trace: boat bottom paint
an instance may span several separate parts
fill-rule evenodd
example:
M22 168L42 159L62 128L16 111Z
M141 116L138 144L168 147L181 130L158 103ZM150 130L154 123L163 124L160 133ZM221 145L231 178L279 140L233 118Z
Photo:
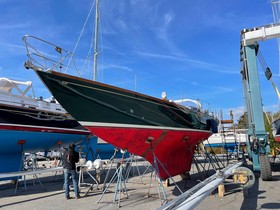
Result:
M115 155L114 158L122 158L122 155L124 158L128 158L129 157L129 153L127 152L126 151L123 156L123 153L118 148L108 143L100 143L102 144L97 144L96 149L96 157L101 159L105 159L106 160L111 159L114 154L116 148L118 150Z
M97 138L92 138L88 139L86 135L77 135L61 133L36 132L27 131L4 130L0 130L1 141L0 154L0 173L17 172L15 171L23 170L24 166L21 165L22 159L22 153L33 153L41 151L46 151L57 150L61 147L67 147L71 143L75 143L77 144L83 142L87 143L91 141L96 141Z
M95 135L101 138L111 144L123 150L133 154L141 156L147 160L156 168L153 153L157 159L158 172L158 176L163 179L179 174L182 174L189 171L191 166L193 154L197 144L211 135L211 131L196 130L192 129L176 130L177 129L172 130L168 129L164 130L160 129L135 128L131 127L130 128L120 127L104 127L84 126Z
M88 138L84 135L76 135L61 133L34 132L26 131L20 131L0 130L1 142L0 153L1 155L6 154L10 154L21 153L23 148L23 152L35 152L45 150L43 151L48 151L52 150L59 149L59 146L66 146L72 143L77 143L82 141ZM23 141L22 146L19 141Z
M21 153L16 153L14 154L6 154L0 155L0 173L5 173L18 171L23 167L21 164L22 160L22 156ZM8 178L4 178L0 179L0 181L5 180L16 180L21 177L10 177Z

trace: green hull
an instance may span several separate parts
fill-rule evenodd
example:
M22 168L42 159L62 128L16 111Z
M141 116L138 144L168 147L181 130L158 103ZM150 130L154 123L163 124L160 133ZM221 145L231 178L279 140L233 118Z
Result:
M67 110L79 121L90 122L107 123L128 124L138 126L157 126L164 127L187 128L203 130L210 130L213 122L213 117L203 113L189 109L172 102L155 98L134 92L96 82L90 81L55 72L48 73L40 71L37 71L38 76L40 77L55 97L63 106Z

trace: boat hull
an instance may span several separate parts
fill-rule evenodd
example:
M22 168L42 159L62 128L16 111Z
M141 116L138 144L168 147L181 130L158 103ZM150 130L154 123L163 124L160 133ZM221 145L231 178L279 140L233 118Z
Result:
M0 151L0 173L15 172L23 169L22 160L22 153L34 153L40 151L44 151L57 150L60 146L65 147L71 143L77 143L88 142L89 140L85 134L81 132L79 133L72 133L68 131L67 132L60 130L56 132L46 128L38 128L30 130L30 128L26 129L17 129L16 126L9 126L9 130L6 126L0 126L0 137L1 135L0 144L1 144ZM17 177L11 177L7 179L17 179ZM92 140L92 138L89 139Z
M247 138L247 134L243 133L238 133L228 133L227 134L219 133L212 134L208 139L208 140L204 142L204 145L207 147L216 147L223 148L230 152L232 152L237 148L240 146L242 146L246 145Z
M280 118L272 122L272 131L274 138L276 142L280 142Z
M141 94L96 82L52 71L47 72L37 71L36 72L43 82L63 107L82 125L88 129L95 135L101 138L111 144L130 153L136 154L146 158L155 168L153 149L155 156L159 162L159 177L168 179L168 175L173 176L189 171L191 166L193 152L197 143L208 138L218 127L214 118L204 113L188 109L175 103ZM148 139L153 141L146 143Z
M211 126L210 120L214 118L212 117L205 118L206 114L188 110L182 110L182 107L175 103L155 98L145 95L96 82L79 78L56 72L47 73L49 72L36 71L37 74L59 102L77 121L90 121L102 123L114 123L150 126L148 125L181 128L189 128L203 130L209 130Z
M87 135L81 132L79 133L72 133L68 131L59 130L59 132L45 128L37 128L30 130L30 128L24 129L21 126L19 130L14 126L8 126L11 128L9 129L6 127L0 126L1 143L0 152L1 155L8 154L21 153L21 142L23 143L22 147L24 152L29 152L48 151L57 149L61 146L65 146L71 143L77 143L83 141L87 139Z
M80 125L76 120L64 114L59 114L38 109L34 109L21 106L15 106L3 104L0 104L0 123L1 143L0 154L20 152L16 142L24 139L23 152L29 152L46 151L56 149L60 143L63 146L86 139L91 133Z
M53 112L46 109L39 109L35 101L32 106L28 104L26 98L22 97L20 103L16 103L12 104L13 99L11 94L9 100L5 100L2 98L0 106L0 145L1 143L0 152L0 172L14 172L23 169L21 165L22 159L22 153L33 153L41 151L47 151L59 149L60 146L65 147L72 143L87 142L91 136L91 132L82 127L79 123L66 113Z
M143 157L151 163L155 169L158 167L158 175L163 179L180 174L182 174L190 170L193 154L197 144L201 141L209 137L211 133L206 131L188 130L174 130L154 128L142 128L120 127L116 127L108 126L104 127L100 126L93 126L85 125L86 128L96 135L103 139L107 139L108 142L123 150ZM157 166L155 165L154 158L157 158Z
M280 143L280 135L276 135L274 138L276 139L274 140Z

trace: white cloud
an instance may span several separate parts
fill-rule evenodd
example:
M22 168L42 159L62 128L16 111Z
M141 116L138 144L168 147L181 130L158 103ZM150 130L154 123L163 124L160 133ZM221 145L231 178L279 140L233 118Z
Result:
M113 69L112 68L116 70L117 69L129 72L133 72L134 71L130 68L126 66L114 65L109 65L107 68ZM104 68L103 69L104 71Z
M3 43L0 42L0 44L3 48L4 47L8 49L10 48L19 49L25 49L24 45L20 45L9 43L5 43L1 42Z
M195 86L199 86L201 84L196 81L191 81L191 84Z
M280 107L279 104L273 104L271 105L265 106L264 109L266 112L270 112L274 113L278 112Z
M205 69L216 72L228 74L241 74L235 68L222 66L215 64L199 60L192 59L185 57L182 55L166 55L154 53L146 52L134 51L134 53L143 57L151 58L166 59L181 61L182 62L187 63L196 67L197 68Z
M0 30L11 30L9 29L16 30L23 29L29 27L30 25L26 23L19 23L13 24L9 24L5 23L7 24L1 24L0 26Z
M240 106L235 108L230 108L226 109L226 113L228 113L228 118L226 119L230 119L229 116L230 118L229 114L231 110L233 114L234 121L237 123L239 119L244 113L244 106Z
M166 42L170 42L168 40L168 30L169 26L172 21L173 17L173 14L169 13L165 13L167 14L164 14L163 23L158 27L157 27L155 31L157 32L156 34L158 37Z
M228 108L224 109L223 112L223 119L230 119L230 111L232 111L235 124L236 123L237 123L239 119L243 114L244 116L245 108L244 106L238 106L240 107ZM264 111L266 112L270 112L275 113L279 111L279 105L277 104L274 104L264 107Z

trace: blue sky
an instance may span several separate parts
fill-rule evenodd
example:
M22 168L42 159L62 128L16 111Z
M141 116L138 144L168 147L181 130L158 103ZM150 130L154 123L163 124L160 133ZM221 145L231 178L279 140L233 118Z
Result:
M224 120L228 117L229 110L233 110L236 119L244 112L243 93L240 73L240 31L245 28L251 28L269 24L273 22L272 8L270 0L230 0L226 1L218 0L214 1L206 0L189 1L185 0L100 0L100 14L99 53L97 80L157 97L161 96L162 91L167 92L168 98L172 100L184 98L199 99L205 109L209 108L216 113L223 109ZM23 64L27 58L22 36L27 34L35 36L54 43L68 50L73 51L94 0L46 0L42 1L28 0L0 0L0 76L23 81L32 81L37 96L50 97L49 93L33 71L24 69ZM273 73L273 81L279 86L279 73L277 40L275 39L259 43L262 53ZM278 111L278 100L270 82L265 79L263 70L259 69L261 92L265 109L274 112ZM93 11L85 28L75 53L81 58L86 57L91 41L94 28L94 11ZM84 77L92 78L92 64L85 71Z

